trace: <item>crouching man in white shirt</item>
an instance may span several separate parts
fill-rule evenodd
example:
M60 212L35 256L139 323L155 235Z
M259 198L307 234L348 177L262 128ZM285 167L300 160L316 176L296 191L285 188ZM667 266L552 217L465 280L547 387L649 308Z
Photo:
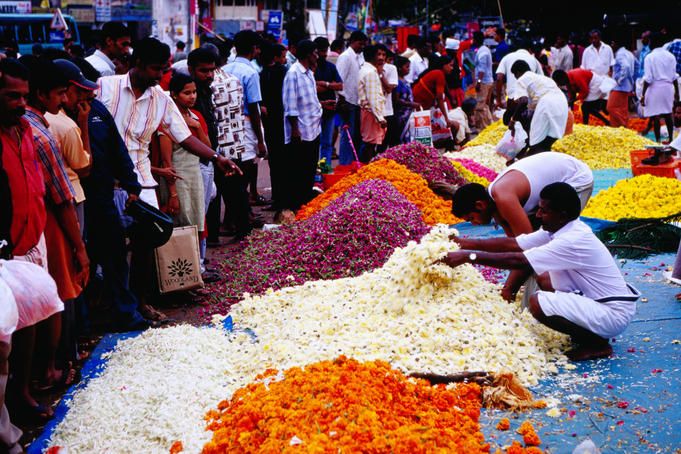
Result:
M634 316L639 292L626 283L614 259L588 226L578 219L580 212L580 201L574 188L565 183L552 183L542 189L537 214L542 226L540 230L512 238L474 239L455 238L462 248L449 254L440 261L454 268L468 262L506 269L530 269L539 276L539 290L530 297L529 310L539 322L553 329L571 336L576 346L566 354L572 361L579 361L607 357L613 352L608 339L623 332Z

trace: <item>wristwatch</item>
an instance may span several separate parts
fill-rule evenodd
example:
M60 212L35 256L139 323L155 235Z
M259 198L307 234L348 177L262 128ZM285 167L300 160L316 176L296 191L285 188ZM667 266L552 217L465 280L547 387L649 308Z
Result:
M328 88L329 88L330 84L329 80L328 82L327 80L326 83L325 87Z
M219 157L219 153L216 152L210 159L210 160L212 163L216 163L218 161Z
M472 263L473 262L477 259L477 254L475 253L470 253L469 255L469 259Z

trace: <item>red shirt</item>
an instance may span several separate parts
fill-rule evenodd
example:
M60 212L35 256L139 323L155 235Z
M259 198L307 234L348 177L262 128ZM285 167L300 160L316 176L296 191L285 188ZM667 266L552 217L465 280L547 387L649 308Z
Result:
M25 255L29 250L37 244L45 228L46 214L44 199L45 192L44 179L34 148L33 135L31 127L25 119L21 117L19 126L11 130L20 136L20 147L15 138L0 129L0 138L2 142L2 165L7 175L11 192L12 208L12 221L10 229L10 234L14 247L12 253L17 256Z
M432 70L420 78L412 87L414 101L420 104L425 109L429 109L435 105L436 101L443 98L446 88L446 81L444 72L441 70Z
M571 86L578 100L583 100L588 96L589 92L589 85L593 76L592 70L578 68L566 72Z

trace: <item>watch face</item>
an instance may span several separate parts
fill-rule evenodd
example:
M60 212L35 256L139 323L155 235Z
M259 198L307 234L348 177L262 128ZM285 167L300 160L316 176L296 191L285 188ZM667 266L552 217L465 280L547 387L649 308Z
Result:
M477 257L478 256L474 253L470 253L469 255L469 259L472 261L475 261Z

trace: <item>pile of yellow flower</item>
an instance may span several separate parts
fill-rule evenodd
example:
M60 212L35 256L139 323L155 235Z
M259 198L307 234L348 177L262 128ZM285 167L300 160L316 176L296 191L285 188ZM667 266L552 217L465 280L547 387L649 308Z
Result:
M552 146L553 150L571 155L583 161L593 169L624 168L630 167L630 151L643 149L648 145L655 145L655 142L641 136L632 130L624 128L601 127L576 124L573 133L560 139Z
M504 134L508 130L508 126L504 125L502 121L498 120L485 128L472 140L465 145L468 146L474 146L486 144L495 146L500 141Z
M459 151L449 152L444 154L444 157L448 159L471 159L486 167L487 167L499 173L506 169L506 159L496 153L495 146L497 144L482 144L484 145L467 146Z
M681 181L676 179L654 176L645 174L629 179L620 181L612 188L602 191L590 200L582 214L585 216L614 221L626 218L663 218L681 212Z

